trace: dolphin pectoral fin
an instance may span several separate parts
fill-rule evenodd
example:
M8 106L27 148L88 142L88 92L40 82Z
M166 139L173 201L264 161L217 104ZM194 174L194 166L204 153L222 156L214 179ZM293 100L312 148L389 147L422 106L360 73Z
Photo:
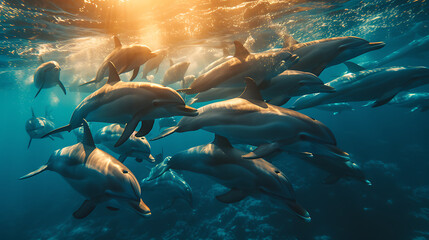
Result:
M65 138L61 135L63 134L57 133L59 134L55 134L54 137L56 137L60 139L64 139Z
M49 165L42 165L41 167L36 170L33 171L19 178L19 180L21 180L32 177L46 170L47 170L48 166Z
M146 135L152 130L154 123L155 120L145 120L140 122L142 122L142 124L140 130L134 135L137 137L142 137Z
M36 98L43 88L46 82L46 79L45 79L42 84L35 96L34 98Z
M131 78L130 77L130 81L132 81L137 77L140 67L138 67L133 70L133 74Z
M339 181L340 177L336 175L330 175L324 179L323 183L326 184L333 184Z
M95 201L91 200L85 200L79 208L73 213L73 217L77 219L82 219L86 217L94 210L96 206Z
M140 117L138 117L139 115L135 116L134 116L132 120L126 124L124 130L122 134L118 140L115 145L115 147L117 147L121 146L124 142L128 140L128 138L132 135L140 120Z
M305 221L310 223L311 219L310 215L306 209L305 209L293 200L287 199L286 198L286 203L291 210L299 217Z
M58 80L58 84L60 88L61 88L65 95L66 95L66 91L65 87L62 82Z
M325 63L327 64L322 64L313 69L311 72L312 73L317 76L319 76L321 73L327 66L330 61L328 62Z
M252 159L261 158L265 156L269 155L278 151L279 149L279 145L276 141L275 143L264 144L257 147L254 151L244 155L242 155L242 158L247 159Z
M393 99L398 92L394 92L394 93L385 94L383 97L377 100L376 101L371 107L373 108L381 106L388 103L389 101Z
M67 125L59 128L58 128L49 132L43 136L41 137L44 138L53 134L54 134L65 131L71 132L69 131L73 130L70 124Z
M174 127L167 128L158 136L150 140L153 141L154 141L165 137L172 134L177 131L178 128L179 130L179 126L172 126Z
M267 103L278 106L281 106L287 103L290 99L290 97L280 96L278 96L268 101L267 102Z
M224 203L233 203L238 202L244 199L247 195L247 194L240 190L236 189L231 189L231 190L223 194L216 196L216 199Z
M32 141L32 140L31 136L28 144L27 148L28 150L30 146Z
M118 161L120 161L122 163L126 160L127 156L126 154L121 154L118 159Z
M86 85L93 84L97 82L98 82L96 78L93 79L85 83L79 85L79 87L85 86Z

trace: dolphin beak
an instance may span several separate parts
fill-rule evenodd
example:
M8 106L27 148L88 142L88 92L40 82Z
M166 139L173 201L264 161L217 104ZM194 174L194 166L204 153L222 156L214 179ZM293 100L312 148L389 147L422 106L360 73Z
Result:
M320 89L320 92L327 92L331 93L336 91L335 88L332 87L327 85L322 85Z
M371 42L369 43L369 47L371 50L375 50L383 48L386 44L383 42Z
M148 217L151 216L151 211L148 206L144 203L142 199L139 200L141 201L130 201L129 204L136 212L138 214L144 217Z
M180 105L182 106L178 106L179 110L183 112L184 112L184 116L197 116L198 114L198 110L192 107L185 105Z

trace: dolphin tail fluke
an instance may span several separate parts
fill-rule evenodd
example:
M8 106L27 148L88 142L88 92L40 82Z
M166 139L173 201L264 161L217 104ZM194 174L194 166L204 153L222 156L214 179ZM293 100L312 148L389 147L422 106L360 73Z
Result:
M86 86L87 85L94 84L98 82L96 78L93 79L85 83L79 85L79 87Z
M28 150L30 146L32 141L32 140L31 136L28 144L27 148Z
M291 210L299 217L305 221L310 223L311 219L310 215L306 209L305 209L293 200L288 199L287 198L286 203Z
M58 81L58 84L60 88L61 88L65 95L66 95L66 89L62 82L60 81Z
M163 131L160 135L150 140L153 141L158 140L172 134L177 131L178 128L179 130L179 126L175 126L168 128Z
M58 128L49 132L43 136L41 137L43 138L47 137L53 134L59 133L65 131L66 131L70 132L72 129L73 131L73 129L69 123L68 125Z
M41 167L36 170L33 171L19 178L19 180L21 180L32 177L46 170L47 170L48 166L49 165L42 165Z

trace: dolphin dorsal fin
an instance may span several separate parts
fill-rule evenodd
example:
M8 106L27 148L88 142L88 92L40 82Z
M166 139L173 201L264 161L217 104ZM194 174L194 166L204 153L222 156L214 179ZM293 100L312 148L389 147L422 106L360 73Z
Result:
M237 59L243 60L249 55L250 55L249 51L238 41L234 41L235 49L234 57L239 58Z
M217 134L215 134L215 137L212 143L217 146L221 148L232 148L232 146L228 139L224 137Z
M122 46L122 45L118 37L116 36L114 36L115 49L116 48L121 48Z
M109 78L108 76L107 84L113 85L121 81L116 69L116 68L112 62L111 61L108 63L109 71Z
M174 65L174 63L172 59L169 59L170 67Z
M83 122L84 134L82 139L82 143L85 145L87 145L95 148L96 147L94 141L88 124L86 120L84 119L83 118Z
M248 77L245 78L246 85L245 89L239 97L247 100L253 100L264 101L257 86L255 82L252 78Z
M354 73L365 70L367 69L355 63L351 62L350 63L349 61L344 63L346 66L349 72Z
M293 37L287 34L286 33L284 37L283 48L287 48L299 43L299 42L294 39Z

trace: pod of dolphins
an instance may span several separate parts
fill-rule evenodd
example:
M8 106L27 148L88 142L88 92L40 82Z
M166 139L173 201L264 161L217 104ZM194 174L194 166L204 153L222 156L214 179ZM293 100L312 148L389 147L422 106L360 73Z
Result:
M111 202L119 203L120 208L128 208L142 216L151 216L151 211L142 199L142 189L146 191L165 188L171 194L176 193L172 203L178 198L183 198L192 207L192 191L186 181L173 170L189 171L208 176L230 190L215 197L222 203L238 203L245 198L265 196L276 200L304 221L311 221L310 213L299 204L293 188L285 174L270 162L284 152L309 163L329 173L323 183L332 184L342 179L354 179L372 185L363 172L348 153L339 148L333 132L323 123L297 111L313 107L338 113L347 110L354 110L350 102L368 102L373 108L388 104L411 108L411 112L429 110L428 93L406 93L406 91L429 83L429 69L425 67L378 67L389 61L405 54L393 53L382 62L374 62L376 68L368 69L348 61L362 54L382 48L385 44L381 42L370 42L358 37L339 37L300 43L287 35L283 47L252 54L239 41L234 41L235 52L232 57L224 47L224 56L207 66L200 66L202 70L197 77L185 75L191 62L183 61L174 64L172 60L160 84L153 82L133 82L143 64L143 79L148 79L148 74L154 70L156 75L163 60L167 58L170 50L162 49L153 52L145 45L123 46L115 35L115 48L104 60L93 79L82 86L98 86L107 77L106 83L84 99L76 107L67 125L54 129L54 123L46 118L33 116L25 125L30 138L29 148L32 138L57 137L62 139L61 132L77 129L84 130L78 136L78 143L55 151L45 165L19 179L26 179L47 170L59 173L85 200L72 216L79 219L86 217L101 203L106 203L109 210L118 210ZM162 132L150 141L161 139L174 133L204 130L214 134L214 141L194 147L164 158L162 153L153 158L149 142L145 137L152 129L156 118ZM42 63L34 75L34 84L39 90L59 85L66 94L64 86L59 79L60 66L56 61ZM126 157L133 157L139 162L145 161L158 163L140 183L133 174L123 163ZM324 69L342 63L347 66L350 72L325 84L318 76ZM100 129L93 137L87 121L111 124ZM403 51L412 52L414 47L423 48L426 38L413 43ZM99 143L120 156L117 159L94 145ZM131 81L123 82L119 75L133 70ZM299 97L290 108L281 107L293 97ZM189 104L216 101L195 109ZM182 82L181 89L174 90L166 85ZM175 121L175 116L183 116L179 122ZM244 145L243 151L235 144ZM185 94L191 97L185 101Z

